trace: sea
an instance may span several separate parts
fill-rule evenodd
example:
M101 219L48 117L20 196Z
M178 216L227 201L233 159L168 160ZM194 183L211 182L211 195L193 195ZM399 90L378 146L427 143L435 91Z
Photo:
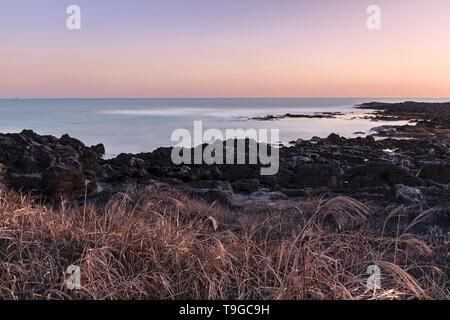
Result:
M219 129L225 133L225 129L279 129L279 141L285 144L298 139L309 139L315 136L324 137L334 133L347 137L365 136L370 133L373 127L389 124L406 124L401 121L390 122L380 121L375 122L361 117L361 113L367 113L372 111L355 109L355 105L370 101L389 102L411 101L440 102L448 101L448 99L423 99L413 98L391 99L367 98L251 98L183 99L14 99L0 99L0 133L16 133L26 129L30 129L41 135L51 135L59 137L66 133L90 146L103 143L106 149L105 159L114 157L121 153L136 153L152 151L159 147L176 145L177 141L170 140L175 129L186 129L193 133L195 121L201 121L204 129ZM251 120L251 118L269 115L298 114L312 114L324 112L338 112L346 114L335 119L323 118L287 118L270 121Z

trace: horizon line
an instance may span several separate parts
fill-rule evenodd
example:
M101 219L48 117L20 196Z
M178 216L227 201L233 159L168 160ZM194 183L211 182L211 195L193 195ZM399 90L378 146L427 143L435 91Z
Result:
M10 97L8 98L0 97L0 100L104 100L108 99L113 100L141 100L160 99L185 100L189 99L194 100L198 100L202 99L206 100L211 99L449 99L450 101L450 97L384 97L378 96L380 97L76 97L60 97L30 98Z

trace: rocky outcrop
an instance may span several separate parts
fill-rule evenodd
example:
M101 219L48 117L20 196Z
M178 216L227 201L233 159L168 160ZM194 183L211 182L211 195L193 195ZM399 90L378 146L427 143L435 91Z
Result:
M287 118L306 118L311 119L316 118L320 119L327 118L335 118L339 116L344 115L344 113L338 112L317 112L313 114L296 114L288 113L281 115L270 115L254 117L250 118L250 120L269 121L282 119Z
M153 152L134 155L123 154L114 159L101 160L96 180L105 187L112 184L130 183L141 184L166 183L196 192L209 201L219 200L223 203L230 202L234 193L249 198L259 191L282 193L285 197L309 197L315 195L332 195L341 194L363 199L392 202L407 202L407 192L399 192L398 185L421 189L424 203L431 205L448 205L450 177L448 173L450 161L450 141L431 141L399 140L389 139L377 141L372 137L348 139L332 134L328 138L309 141L299 140L292 145L280 148L280 168L278 174L271 176L260 176L260 165L174 165L170 160L171 148L160 148ZM223 184L227 185L224 192Z
M0 134L0 169L1 181L7 186L19 190L30 191L47 196L58 197L63 195L70 196L84 193L87 187L91 192L96 190L96 178L99 162L105 151L103 145L99 145L88 148L81 142L66 135L58 139L51 136L41 136L29 130L25 130L18 134Z
M450 139L450 102L442 103L429 103L421 102L408 101L400 103L383 103L377 102L365 103L357 106L357 108L375 110L375 117L370 117L373 121L380 120L390 121L391 120L405 120L416 123L415 125L393 126L384 126L375 128L378 136L403 137L409 137L423 140L428 139L440 140Z
M121 154L113 159L102 159L104 152L103 145L88 147L81 142L66 135L59 138L44 136L26 130L18 134L0 134L0 183L12 188L39 193L50 197L90 195L116 191L128 185L168 185L177 187L212 202L217 201L231 206L248 201L273 201L269 199L295 199L322 196L346 195L363 200L372 200L382 203L402 203L450 207L450 139L400 140L392 139L376 140L371 136L347 139L331 133L327 138L315 137L308 141L299 139L279 149L279 172L273 176L264 176L260 174L261 165L205 165L174 165L171 159L171 148L160 148L152 152L137 154ZM245 140L246 148L251 141Z
M387 120L392 118L405 120L420 119L430 126L434 126L438 125L450 128L450 102L438 103L407 101L406 102L396 103L388 103L374 102L366 103L356 106L360 109L365 109L378 110L377 114L380 118L384 116Z

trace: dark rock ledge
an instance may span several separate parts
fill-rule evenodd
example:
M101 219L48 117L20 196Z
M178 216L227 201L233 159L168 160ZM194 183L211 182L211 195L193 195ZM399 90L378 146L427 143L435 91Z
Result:
M355 106L360 109L370 109L375 111L374 117L370 118L375 121L380 120L388 121L395 120L404 120L414 122L415 126L410 124L402 126L387 126L375 128L376 135L383 137L392 137L411 138L423 140L423 139L446 140L450 139L450 102L440 103L429 103L408 101L401 103L383 103L375 102L367 103Z
M250 120L269 121L282 119L287 118L307 118L311 119L316 118L321 119L326 118L331 119L336 118L339 116L345 115L344 113L338 112L316 112L318 113L310 114L298 114L288 113L281 115L270 115L253 117L248 120Z
M58 139L50 136L40 136L29 130L18 134L0 134L0 167L1 179L6 186L25 191L33 191L51 198L68 197L82 197L86 193L91 196L118 190L127 185L150 185L161 184L179 187L212 201L217 200L225 204L238 205L239 201L257 199L268 200L344 194L358 198L387 202L420 203L426 205L449 206L450 192L450 141L425 141L388 139L377 141L372 137L348 139L332 134L328 138L311 141L298 140L295 145L280 148L280 169L276 176L260 176L260 165L174 165L171 161L171 148L161 148L149 153L135 154L122 154L113 159L103 160L104 149L103 145L88 147L81 142L66 135Z
M317 138L307 141L299 139L290 146L281 146L280 151L280 169L276 176L260 176L260 165L174 165L171 160L171 148L160 148L152 152L137 154L121 154L113 159L103 160L104 146L100 145L88 147L78 140L65 135L58 139L51 136L41 136L29 130L16 134L0 134L0 183L10 188L26 191L31 191L48 199L96 197L106 197L129 186L150 186L159 185L176 187L211 202L217 201L230 207L241 207L249 203L269 204L275 201L296 201L307 198L346 195L365 201L371 201L381 205L404 204L425 207L438 206L445 209L447 221L450 210L450 139L399 140L390 138L376 141L374 137L348 139L332 134L326 138ZM439 121L439 126L446 124Z

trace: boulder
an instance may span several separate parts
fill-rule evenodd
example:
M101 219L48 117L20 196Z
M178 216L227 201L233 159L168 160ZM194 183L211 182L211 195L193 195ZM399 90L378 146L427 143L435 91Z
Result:
M374 187L386 184L386 185L393 186L400 184L411 186L419 186L424 182L419 178L412 175L407 169L400 167L393 163L377 161L378 162L368 162L364 165L359 166L352 168L348 171L349 176L348 187L353 189L369 187Z
M288 198L287 196L280 192L271 192L267 190L262 189L256 192L255 192L250 195L250 199L255 201L262 202L271 202L279 200L287 200Z
M82 142L65 135L58 139L51 136L41 136L29 130L25 130L18 134L0 134L0 163L3 169L3 181L6 186L19 190L35 192L50 197L70 196L85 193L88 178L95 181L95 173L98 168L98 163L104 152L103 144L88 148Z
M307 164L301 165L296 168L295 176L296 176L297 187L330 187L334 189L343 187L343 181L341 177L342 172L336 165L332 164L326 164L314 163L312 164Z
M258 179L251 179L249 180L237 181L231 184L234 192L241 192L250 194L258 190L260 184Z
M394 187L395 195L396 199L397 199L407 204L417 204L422 203L424 199L423 195L419 189L413 187L402 185L403 184L399 184Z
M420 169L419 177L425 179L430 179L437 182L441 183L446 184L450 183L450 163L446 163L442 161L419 161L418 165Z

